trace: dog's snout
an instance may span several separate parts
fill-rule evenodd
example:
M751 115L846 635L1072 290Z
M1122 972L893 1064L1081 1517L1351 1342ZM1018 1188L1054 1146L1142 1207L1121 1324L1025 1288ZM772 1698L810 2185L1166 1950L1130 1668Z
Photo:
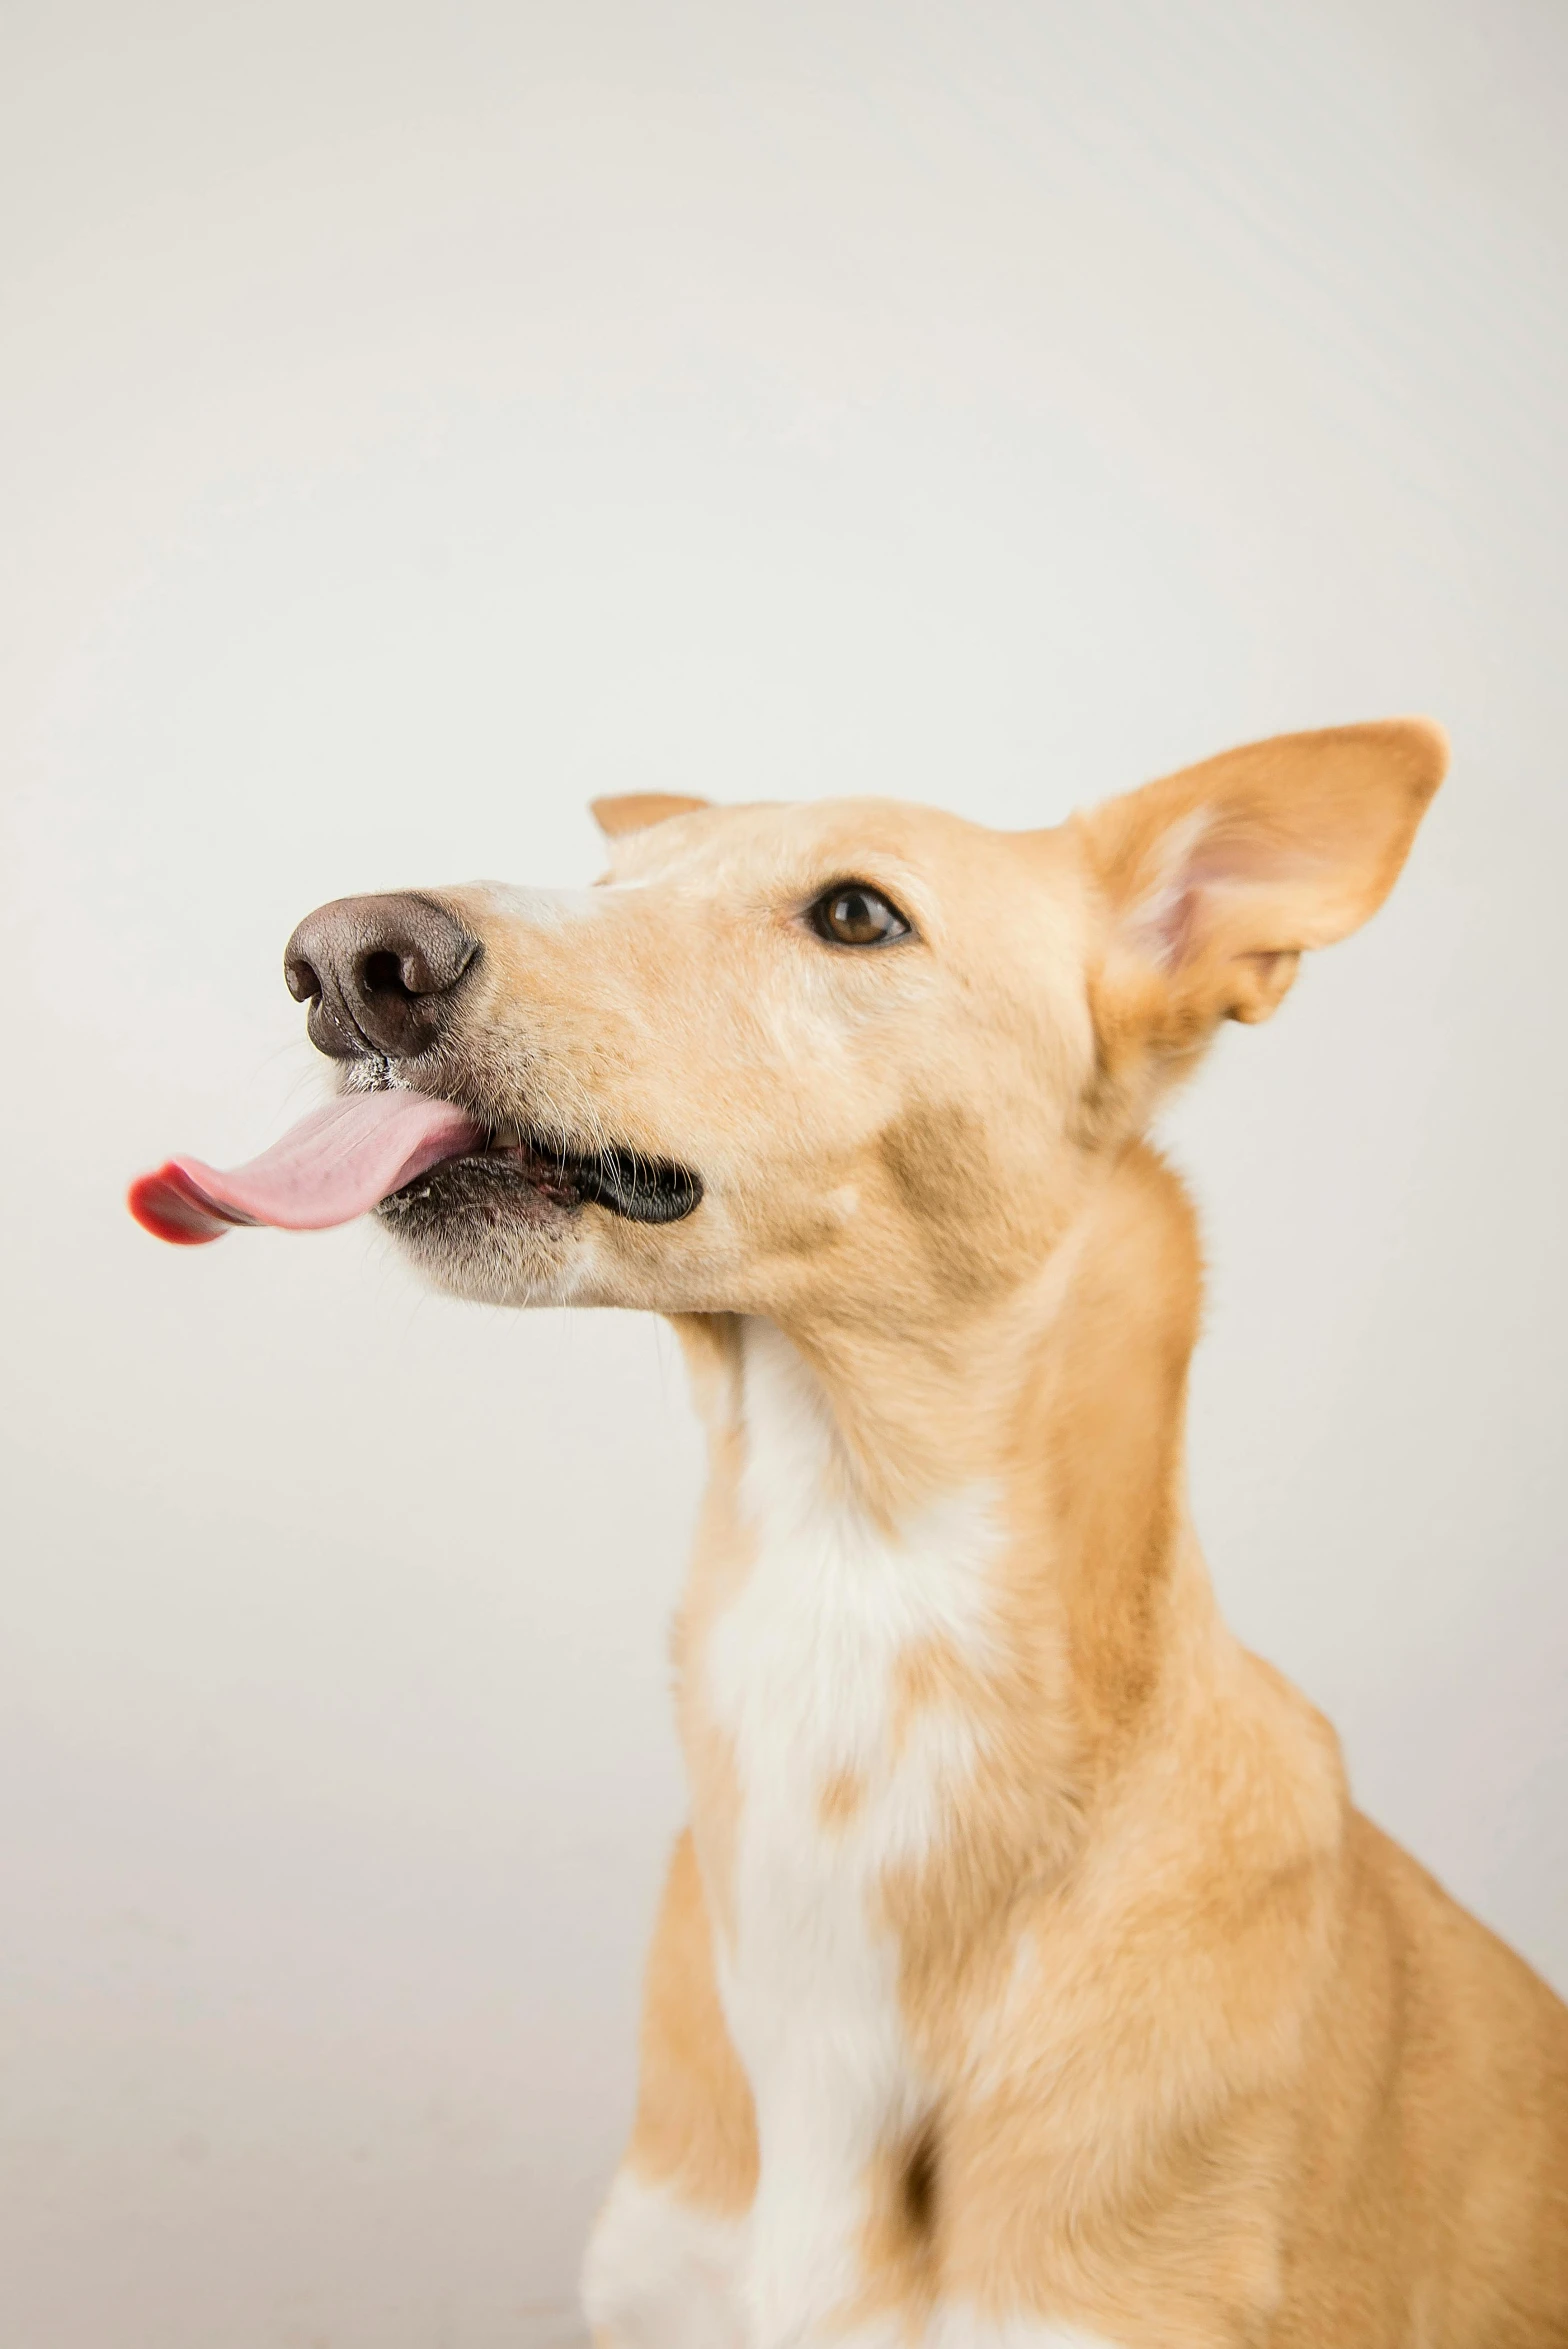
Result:
M286 981L296 1000L309 1003L308 1030L317 1048L334 1057L411 1057L437 1044L452 1015L460 983L480 954L479 942L438 901L413 893L393 893L335 900L305 917L289 940L284 959Z

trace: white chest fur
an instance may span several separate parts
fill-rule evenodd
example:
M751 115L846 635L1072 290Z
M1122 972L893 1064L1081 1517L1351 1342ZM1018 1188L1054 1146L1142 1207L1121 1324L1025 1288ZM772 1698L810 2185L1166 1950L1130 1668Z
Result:
M854 1500L835 1454L835 1433L815 1381L783 1336L755 1322L744 1338L746 1453L742 1499L757 1554L737 1597L713 1625L697 1665L707 1709L732 1740L741 1796L729 1906L733 1927L719 1954L726 2016L755 2098L762 2170L750 2239L749 2311L762 2349L804 2335L854 2297L856 2244L868 2163L915 2132L927 2100L900 2023L896 1947L879 1914L879 1890L888 1868L917 1862L945 1832L975 1758L979 1731L967 1715L909 1704L908 1667L935 1644L983 1665L988 1649L988 1590L998 1539L988 1491L958 1492L890 1534Z

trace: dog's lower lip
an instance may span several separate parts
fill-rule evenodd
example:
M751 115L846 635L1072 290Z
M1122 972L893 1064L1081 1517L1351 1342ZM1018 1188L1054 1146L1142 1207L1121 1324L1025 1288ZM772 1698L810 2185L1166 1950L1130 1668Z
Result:
M448 1159L381 1203L384 1209L398 1214L433 1198L439 1207L439 1179L444 1170L467 1165L509 1169L536 1200L542 1198L567 1213L591 1203L632 1222L659 1224L684 1219L701 1203L704 1186L696 1171L672 1161L647 1156L624 1145L610 1145L583 1152L508 1120L489 1124L482 1147Z

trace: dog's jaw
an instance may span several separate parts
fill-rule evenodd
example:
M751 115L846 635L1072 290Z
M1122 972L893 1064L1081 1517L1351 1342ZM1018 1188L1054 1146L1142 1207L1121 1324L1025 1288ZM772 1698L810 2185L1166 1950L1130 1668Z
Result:
M447 1163L381 1203L376 1218L433 1284L456 1296L494 1305L563 1304L576 1301L593 1245L582 1229L584 1209L543 1184L526 1180L501 1154L483 1154Z

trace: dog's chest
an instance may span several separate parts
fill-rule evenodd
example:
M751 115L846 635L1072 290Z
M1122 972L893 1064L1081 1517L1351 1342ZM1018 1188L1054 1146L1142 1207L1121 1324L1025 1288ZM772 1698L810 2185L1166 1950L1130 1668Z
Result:
M809 1377L777 1333L762 1331L748 1343L745 1386L747 1460L740 1503L756 1552L734 1599L712 1622L698 1663L705 1712L726 1738L737 1783L719 1971L730 2028L753 2087L764 2151L795 2137L854 2161L918 2116L920 2098L900 2024L897 1945L881 1911L888 1872L918 1867L951 1828L983 1734L971 1709L930 1697L943 1665L982 1666L987 1646L989 1580L998 1540L986 1492L957 1493L895 1532L879 1526L846 1495Z

